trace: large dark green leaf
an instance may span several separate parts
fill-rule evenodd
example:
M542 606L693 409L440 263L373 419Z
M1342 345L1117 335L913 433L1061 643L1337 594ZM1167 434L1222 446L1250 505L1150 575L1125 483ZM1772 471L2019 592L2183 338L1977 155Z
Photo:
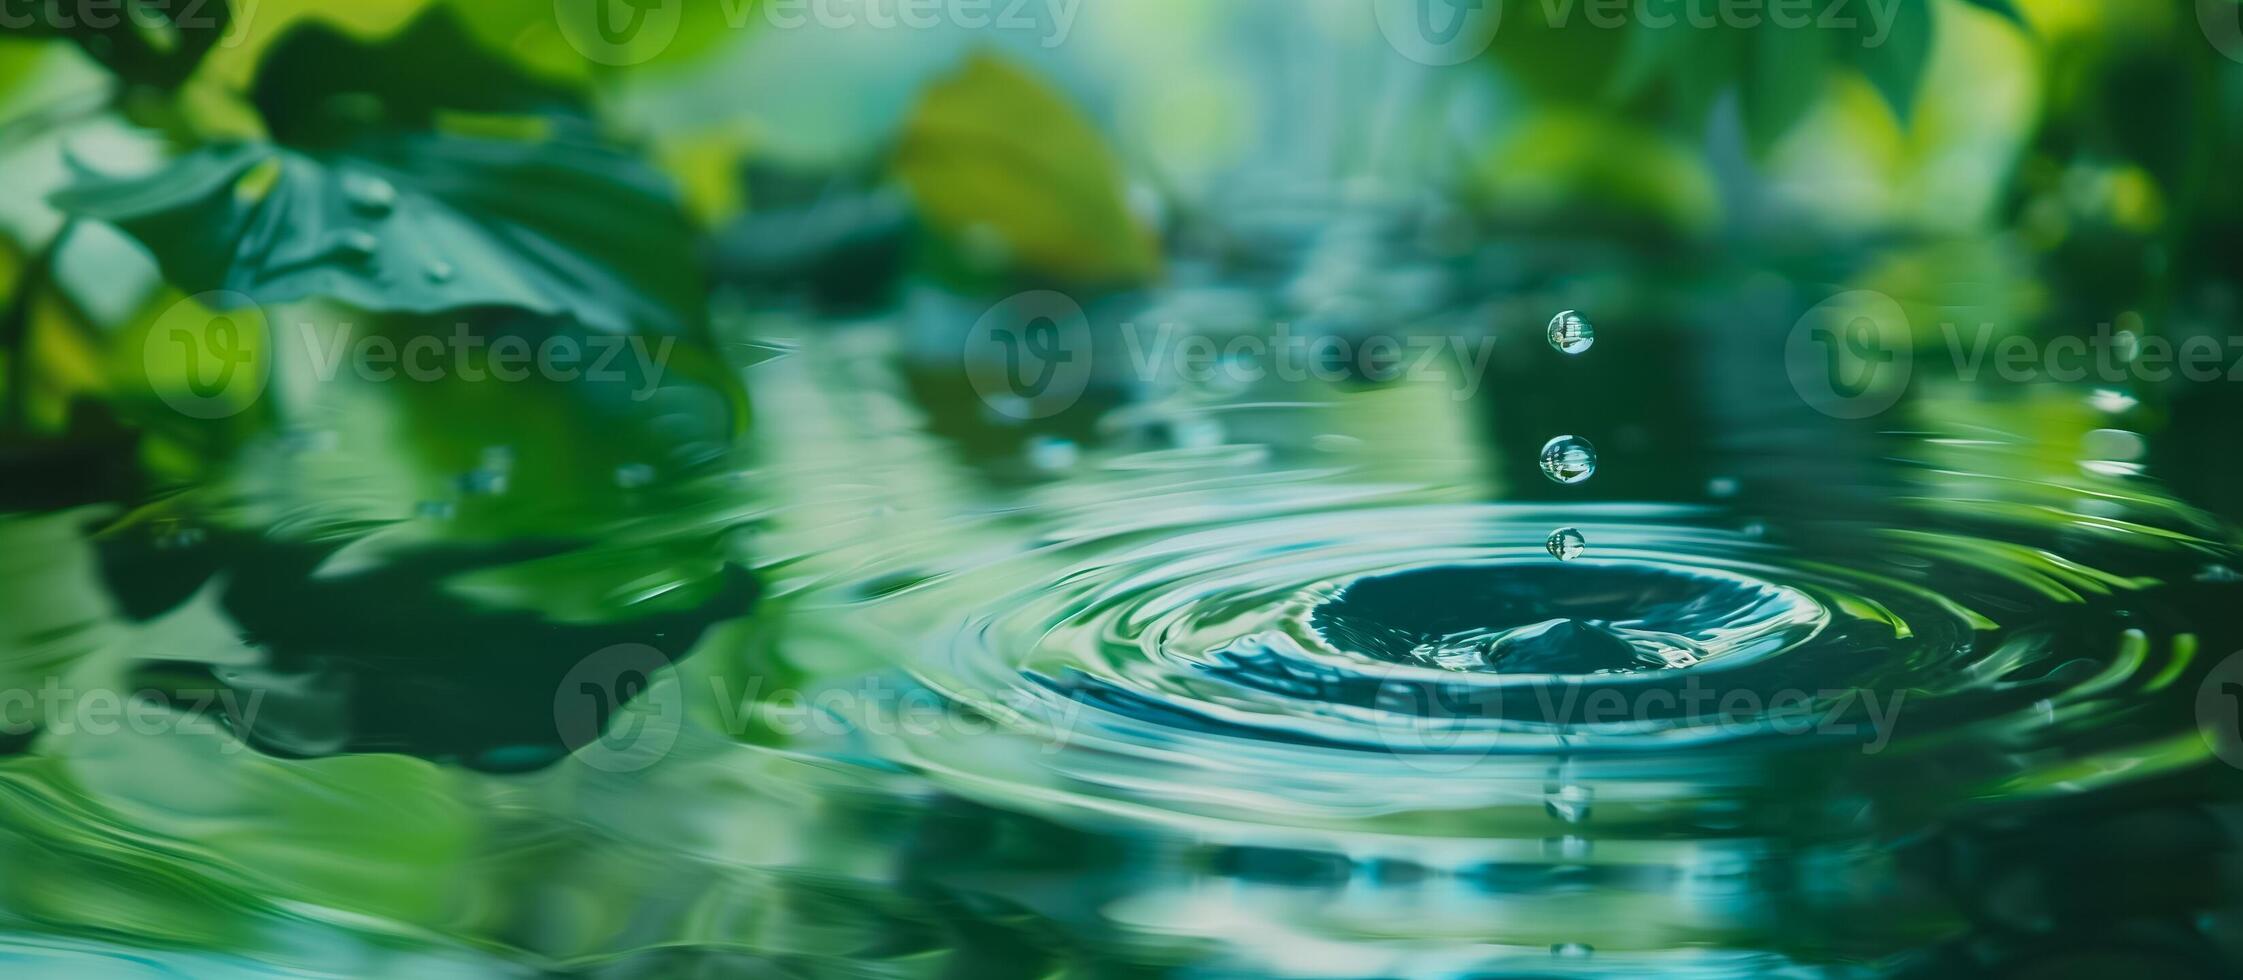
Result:
M121 0L109 5L87 3L80 0L0 0L0 17L14 33L68 36L121 78L135 83L171 87L192 74L210 48L226 35L232 25L232 6L225 0L177 0L173 2Z
M1889 28L1881 38L1866 17L1859 38L1850 42L1860 46L1853 60L1903 123L1909 120L1935 37L1930 0L1896 0Z
M55 197L56 206L81 216L115 223L152 249L170 280L190 293L224 289L266 304L326 296L368 310L427 313L476 307L501 307L572 319L596 330L682 333L699 320L701 297L690 228L659 175L639 161L591 142L563 140L527 142L417 133L362 140L347 153L312 155L267 144L225 145L196 150L150 176L118 179L90 175Z
M202 147L146 178L116 179L88 175L55 198L58 208L124 228L155 253L168 279L188 292L228 291L265 304L326 297L368 310L426 314L483 306L570 318L597 331L684 333L700 324L704 294L691 227L669 185L652 167L593 138L577 92L535 79L475 42L446 8L437 7L391 38L368 42L319 23L296 29L280 41L260 68L252 95L275 142ZM462 128L509 133L508 138L462 135Z
M2029 26L2027 22L2012 0L1963 0L1961 1L1998 14L2022 26Z
M1823 93L1830 41L1827 33L1811 26L1794 28L1770 24L1754 29L1750 34L1741 97L1747 134L1757 152L1764 152L1812 109Z
M387 40L368 41L324 23L311 22L290 32L259 65L250 96L275 141L299 148L330 147L352 142L370 131L434 130L444 113L549 117L582 117L584 100L580 91L525 74L517 65L477 43L448 7L436 7Z

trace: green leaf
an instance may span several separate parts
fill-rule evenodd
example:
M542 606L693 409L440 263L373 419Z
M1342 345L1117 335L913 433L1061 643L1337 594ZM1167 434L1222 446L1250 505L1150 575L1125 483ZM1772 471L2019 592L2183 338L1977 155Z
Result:
M1746 132L1755 152L1764 153L1812 109L1823 91L1830 38L1814 27L1789 28L1767 25L1751 31L1741 98Z
M1611 74L1607 90L1610 97L1620 100L1631 100L1644 93L1660 80L1687 66L1690 55L1688 34L1682 31L1637 29L1627 32L1617 67Z
M148 177L112 178L88 175L53 199L63 211L116 224L154 251L168 279L187 292L230 291L263 305L325 296L366 310L424 313L499 306L574 320L594 330L679 334L698 327L702 298L690 227L662 179L642 162L593 143L560 139L534 143L432 134L403 134L359 141L349 153L314 156L266 144L221 145L196 150Z
M1156 242L1126 207L1122 170L1093 126L1055 90L1023 70L993 56L976 55L959 72L932 86L909 116L895 160L896 171L912 193L926 221L957 241L992 232L1015 263L1033 271L1082 282L1126 284L1150 278L1160 264Z
M233 23L231 4L225 0L162 2L155 0L116 0L108 6L52 0L0 0L0 23L7 23L11 32L68 36L123 80L166 88L179 84L196 70L204 55L228 33Z
M1876 28L1866 17L1861 29L1855 63L1891 108L1894 116L1904 124L1909 120L1932 48L1934 28L1929 0L1896 0L1889 28L1880 40Z
M2029 23L2011 0L1962 0L1962 2L1984 9L2010 20L2021 27L2030 27Z
M300 148L339 146L351 142L369 130L434 130L446 113L582 118L584 96L576 89L529 76L473 39L449 8L436 7L385 41L370 42L329 23L309 23L289 33L260 65L250 94L275 141Z

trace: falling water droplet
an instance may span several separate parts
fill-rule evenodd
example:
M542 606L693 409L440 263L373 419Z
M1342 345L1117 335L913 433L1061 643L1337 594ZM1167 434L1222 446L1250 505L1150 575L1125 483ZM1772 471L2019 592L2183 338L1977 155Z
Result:
M424 274L431 283L445 283L450 281L456 276L456 268L449 263L441 260L431 260L424 268Z
M1586 542L1583 534L1575 528L1565 527L1553 531L1547 539L1546 548L1551 555L1561 561L1571 561L1581 556L1585 551Z
M397 200L397 191L389 181L378 176L366 175L347 175L344 184L345 196L353 208L362 214L373 217L385 217L393 211Z
M1540 452L1540 465L1544 473L1552 480L1562 484L1577 484L1587 479L1595 472L1597 457L1594 447L1584 439L1569 435L1561 435L1547 442Z
M1570 959L1587 958L1593 954L1593 947L1583 943L1562 943L1551 946L1551 953L1552 957Z
M1548 339L1552 347L1569 355L1578 355L1590 349L1594 342L1594 328L1577 311L1567 310L1552 318L1548 326Z
M1739 481L1730 477L1716 477L1709 480L1707 486L1707 493L1711 498L1724 500L1734 498L1741 488Z
M1546 788L1545 802L1547 811L1552 818L1571 824L1584 823L1589 817L1594 794L1588 786L1568 783L1560 786Z

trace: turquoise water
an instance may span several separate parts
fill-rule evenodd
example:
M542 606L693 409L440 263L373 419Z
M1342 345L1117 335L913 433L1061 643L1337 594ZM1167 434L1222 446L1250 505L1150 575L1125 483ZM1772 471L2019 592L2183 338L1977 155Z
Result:
M2199 725L2199 691L2238 644L2233 518L2180 501L2196 453L2187 405L2122 405L2083 386L1969 387L1923 377L1890 414L1854 423L1810 411L1785 385L1780 334L1716 340L1685 317L1602 317L1595 351L1567 359L1547 348L1540 318L1481 320L1495 345L1485 381L1096 379L1079 406L1028 422L991 410L942 359L895 339L963 329L938 311L854 321L744 312L726 318L723 348L754 394L753 436L727 444L707 394L676 384L648 404L575 402L560 418L621 435L589 444L551 436L552 417L470 411L432 391L320 390L292 430L260 438L197 486L4 522L8 670L64 688L0 761L0 962L28 975L898 975L2073 975L2220 975L2237 929L2210 861L2234 846L2233 775ZM1563 487L1537 473L1540 443L1569 429L1599 446L1597 478ZM1589 549L1568 563L1544 550L1552 528L1577 527ZM141 724L100 707L101 691L152 707ZM403 454L398 433L439 432L447 449Z

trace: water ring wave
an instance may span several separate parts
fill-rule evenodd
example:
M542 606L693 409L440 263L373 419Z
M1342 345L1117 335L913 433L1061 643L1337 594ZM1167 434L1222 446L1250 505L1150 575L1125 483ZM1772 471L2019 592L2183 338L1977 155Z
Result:
M919 671L924 682L1038 740L1011 768L946 759L940 743L913 747L921 762L984 786L1012 781L1019 792L1284 824L1554 802L1552 795L1634 799L1648 809L1727 807L1783 760L1897 758L1941 747L1961 727L1997 733L1981 747L2104 730L2085 717L2124 711L2128 697L2169 689L2196 649L2186 615L2160 613L2155 580L2106 572L2020 544L1953 531L1844 528L1846 563L1810 559L1681 507L1558 508L1478 505L1397 507L1266 518L1227 526L1132 530L1060 548L1070 564L986 570L980 580L1011 574L1018 587L971 614ZM1574 523L1596 544L1592 557L1560 565L1542 551L1544 528ZM2069 747L2083 753L2134 746L2087 738Z

